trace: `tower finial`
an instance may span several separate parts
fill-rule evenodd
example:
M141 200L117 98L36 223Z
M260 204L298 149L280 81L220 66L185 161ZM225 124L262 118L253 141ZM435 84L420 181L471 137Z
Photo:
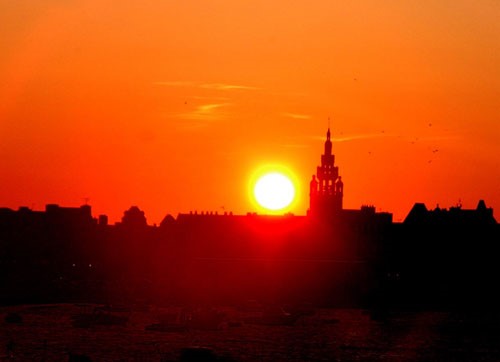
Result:
M331 121L330 116L328 116L328 125L327 136L327 140L330 140L330 135L331 135L330 131L330 127Z
M328 122L327 137L327 141L330 141L330 135L331 137L330 128L330 117L328 117Z

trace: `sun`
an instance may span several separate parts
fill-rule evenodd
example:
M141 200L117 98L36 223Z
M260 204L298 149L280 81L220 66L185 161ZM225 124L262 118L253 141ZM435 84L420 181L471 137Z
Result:
M295 188L291 179L284 174L276 171L269 172L259 177L255 183L253 190L253 192L256 202L265 209L272 211L277 211L282 210L291 205L295 197Z

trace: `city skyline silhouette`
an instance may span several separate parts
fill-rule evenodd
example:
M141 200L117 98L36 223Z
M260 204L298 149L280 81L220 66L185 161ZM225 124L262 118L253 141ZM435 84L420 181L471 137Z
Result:
M498 99L500 92L500 3L489 0L441 2L258 0L249 2L229 0L187 1L18 0L0 2L0 331L0 360L25 361L251 362L308 361L500 361L500 225L497 221L500 207L500 129Z
M395 220L402 221L415 201L448 207L461 203L471 209L482 198L497 211L500 207L498 160L500 156L497 97L499 86L497 40L500 34L496 19L497 5L485 0L469 6L463 2L447 8L438 4L422 4L418 10L409 4L377 4L370 0L346 6L334 3L308 4L302 1L291 5L259 3L250 8L242 4L223 1L216 4L168 4L155 0L147 5L120 4L111 9L94 0L65 6L51 0L25 11L22 5L0 5L7 26L0 31L2 60L0 67L3 81L0 87L1 181L3 206L15 208L21 205L43 211L45 204L81 205L87 197L97 214L107 214L113 222L120 220L124 209L136 204L145 210L151 223L160 223L164 215L193 210L222 211L222 207L235 213L260 212L248 197L247 184L254 171L267 164L283 165L301 177L300 198L292 212L298 216L307 212L311 164L317 164L318 141L322 140L330 116L333 148L349 190L343 201L348 209L370 204L394 214Z
M327 209L331 212L343 209L343 194L344 184L338 170L339 166L335 166L335 154L332 153L332 139L330 127L328 127L324 144L324 151L321 157L321 162L312 178L309 182L308 203L309 205L304 214L308 214L316 210L320 210L324 213ZM241 214L253 213L277 215L282 215L293 212L297 200L293 200L292 206L286 206L275 211L267 209L259 205L254 201L249 210ZM233 210L228 210L224 205L203 210L195 207L189 210L189 213L211 214L228 213L234 214ZM305 189L306 189L305 175L292 175L293 179L302 181L294 181L294 187L304 189L295 191L299 193L294 199L304 199L306 194ZM263 169L267 172L272 172L279 171L283 165L270 165ZM462 208L462 199L458 198L456 202L447 206L450 208ZM37 210L33 205L30 207L22 205L18 208ZM87 206L91 200L88 196L82 199ZM402 222L407 215L403 213L403 217L399 216L396 221ZM102 214L102 216L109 220L108 214ZM160 223L151 221L150 225L156 225ZM439 203L436 203L435 209L440 209ZM256 197L249 194L248 198L252 199ZM369 203L362 203L361 206L366 205ZM253 188L249 193L253 194ZM390 212L390 210L384 210L384 212ZM183 214L182 210L177 213ZM421 200L413 202L420 203ZM264 173L261 170L261 177ZM118 219L113 221L118 223Z
M309 206L304 214L311 215L317 215L334 214L344 209L343 208L344 184L339 173L339 167L335 165L335 155L332 151L331 130L328 126L324 143L324 150L321 156L321 161L315 174L313 174L309 184ZM260 212L248 211L244 214L280 215L293 214L290 210L290 206L285 206L281 209L277 209L276 211L270 210L258 205L260 208ZM222 207L203 210L189 210L189 214L212 215L227 214L234 215L233 211L227 210L223 205ZM147 223L144 211L140 211L137 205L133 205L124 215L121 220L127 220L127 212L136 211L142 213L145 225ZM463 206L460 197L456 203L448 206L451 209L461 210ZM265 169L267 173L279 171L280 166L270 166ZM99 219L106 220L106 225L109 221L109 217L105 214L101 214L94 218ZM34 207L19 206L19 210L30 210L35 211ZM479 198L479 208L486 208L484 200ZM435 205L435 210L446 210L447 208L440 208L439 203ZM89 205L90 198L84 198L84 204ZM414 202L414 209L416 204L425 206L425 202ZM299 175L297 179L304 179L304 175ZM375 210L375 204L368 206ZM156 226L158 223L153 222L149 224ZM299 183L296 181L294 187L298 187ZM58 205L56 204L47 204L46 209L50 205ZM493 208L490 207L491 211L493 217ZM266 174L261 171L261 176ZM388 209L385 213L391 213ZM398 218L397 222L403 221ZM407 213L405 219L410 215ZM364 208L367 204L362 205ZM296 174L292 177L296 178ZM253 189L249 191L252 193Z
M500 246L498 242L500 228L493 215L493 210L481 199L475 209L466 209L461 206L429 209L422 203L415 203L403 222L394 222L392 213L376 211L375 206L366 205L357 210L343 207L344 184L332 150L331 133L328 127L319 164L310 182L310 208L306 215L283 214L271 215L252 213L242 214L192 211L174 216L167 214L159 225L148 224L145 212L135 205L124 212L121 222L110 224L107 215L94 216L90 205L73 208L50 204L41 212L22 207L17 210L0 207L0 232L5 250L2 261L4 268L6 289L1 296L3 303L63 301L100 301L120 295L131 300L144 297L157 303L164 303L168 300L184 303L242 303L246 298L278 303L308 302L318 306L322 305L342 307L417 305L421 308L440 305L476 305L478 297L490 299L489 305L500 299L500 294L490 287L500 275L494 261ZM103 281L112 285L111 291L103 287ZM133 286L132 290L123 287L123 282ZM73 282L80 286L75 289L68 288ZM466 260L470 265L465 270L462 265ZM44 286L41 291L32 282Z

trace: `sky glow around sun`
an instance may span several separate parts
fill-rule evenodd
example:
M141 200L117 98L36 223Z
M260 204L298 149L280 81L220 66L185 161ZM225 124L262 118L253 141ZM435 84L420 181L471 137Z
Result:
M41 211L50 203L77 207L88 200L94 215L106 214L113 223L133 204L145 211L149 223L159 223L167 215L192 211L269 212L257 203L252 191L258 177L276 170L291 178L297 196L283 212L305 215L309 206L306 186L319 163L330 116L333 151L345 184L344 208L355 209L367 203L394 214L395 221L402 221L415 201L448 208L461 200L465 208L474 208L481 198L498 213L500 209L500 129L498 99L500 92L500 2L491 0L457 1L400 2L376 0L346 2L324 1L161 1L17 1L0 1L0 142L2 206L14 209L24 205ZM279 167L259 168L270 163L294 168L292 176Z

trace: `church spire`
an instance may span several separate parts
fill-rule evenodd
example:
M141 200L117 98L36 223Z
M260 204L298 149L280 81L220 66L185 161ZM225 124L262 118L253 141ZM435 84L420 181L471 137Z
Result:
M325 142L325 150L324 154L327 155L331 155L332 153L332 146L331 137L330 128L328 128L326 141Z
M343 209L343 183L339 174L338 168L335 164L335 156L332 152L332 144L330 127L328 127L324 147L324 153L321 157L321 165L317 167L317 171L310 183L310 212L319 215L331 215Z

